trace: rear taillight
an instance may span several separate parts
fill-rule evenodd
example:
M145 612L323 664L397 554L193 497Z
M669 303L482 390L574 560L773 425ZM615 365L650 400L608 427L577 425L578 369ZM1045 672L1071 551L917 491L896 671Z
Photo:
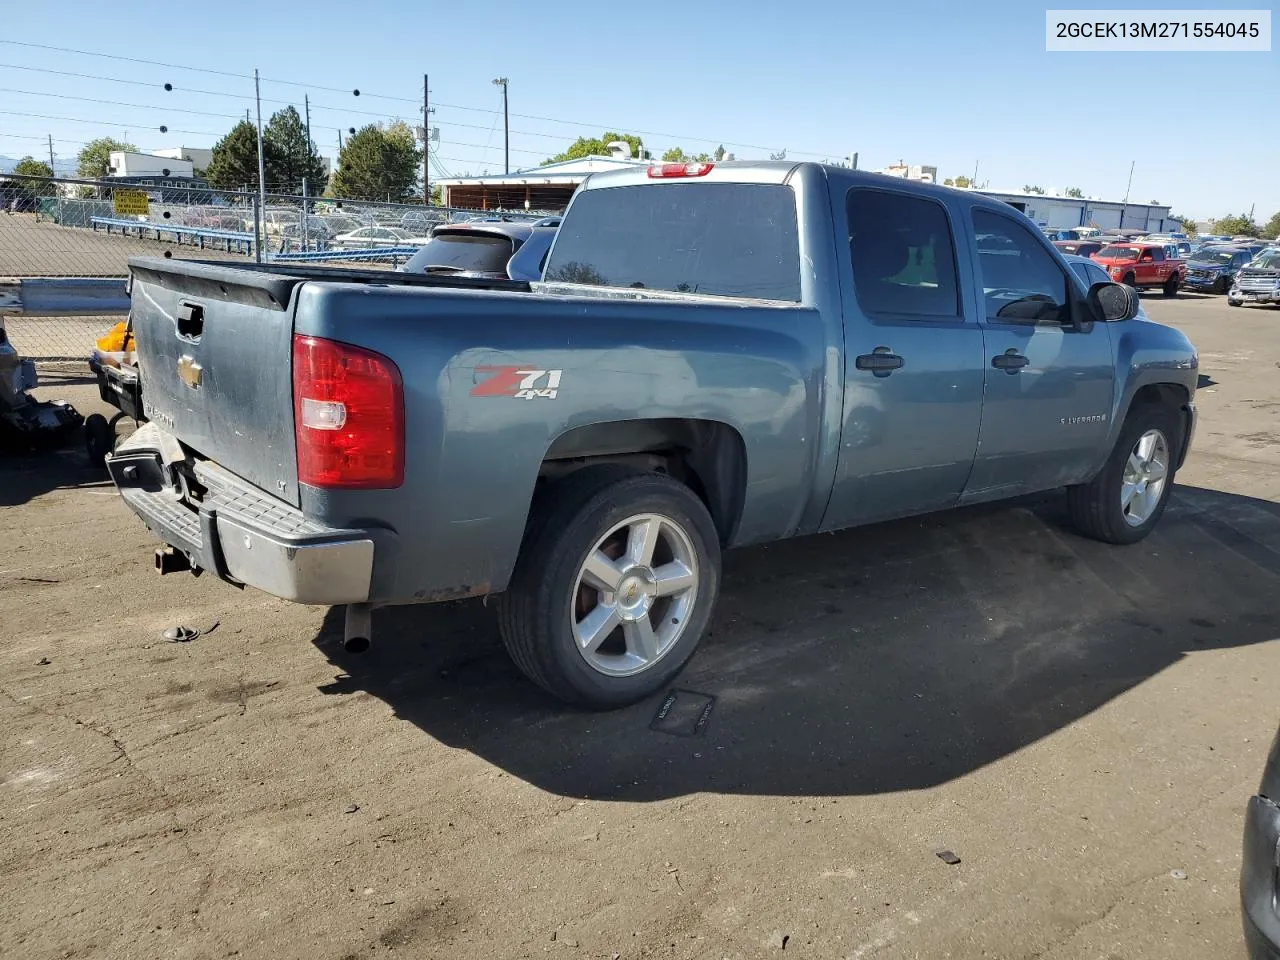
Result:
M694 161L690 162L665 163L649 166L648 171L648 177L657 178L699 177L707 174L714 168L714 163Z
M391 488L401 486L404 472L404 426L402 377L396 365L386 356L355 346L318 337L295 335L293 341L293 394L299 483L331 488Z

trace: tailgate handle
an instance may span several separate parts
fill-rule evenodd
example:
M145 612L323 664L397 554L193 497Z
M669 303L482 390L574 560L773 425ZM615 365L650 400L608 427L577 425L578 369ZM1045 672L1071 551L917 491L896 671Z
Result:
M177 332L180 337L197 342L203 334L204 310L201 305L190 303L180 303L177 316Z

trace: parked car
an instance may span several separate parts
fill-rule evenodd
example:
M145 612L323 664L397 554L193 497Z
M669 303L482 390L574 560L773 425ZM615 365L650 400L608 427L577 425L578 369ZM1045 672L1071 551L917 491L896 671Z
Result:
M447 214L439 211L424 210L422 211L410 211L404 214L399 221L401 229L408 231L417 236L430 236L433 229L439 224L447 222Z
M381 247L411 246L427 242L427 238L417 238L409 231L397 228L381 226L364 227L336 236L333 240L331 246L338 249L363 249Z
M1257 794L1250 799L1246 808L1240 888L1244 934L1250 960L1280 960L1280 865L1276 862L1280 847L1280 731L1272 743Z
M1191 290L1221 294L1229 291L1239 270L1253 258L1253 251L1233 245L1208 245L1195 252L1187 264L1185 286Z
M1165 296L1175 295L1184 278L1186 269L1183 261L1170 256L1166 245L1149 243L1110 244L1094 254L1094 259L1108 270L1111 277L1116 281L1138 289L1160 287Z
M1087 257L1093 256L1105 246L1102 242L1094 240L1060 240L1054 242L1054 246L1065 254Z
M398 270L408 273L424 273L429 275L452 274L469 277L508 279L507 264L534 232L534 228L525 223L477 222L436 227L430 239Z
M1269 248L1261 253L1239 270L1228 293L1228 304L1233 307L1245 304L1280 304L1280 248Z
M1069 517L1085 535L1117 545L1139 541L1157 525L1194 432L1197 353L1181 331L1137 318L1135 291L1107 281L1088 286L1024 215L984 195L810 163L670 164L595 175L574 194L539 283L297 266L288 269L143 257L132 260L132 322L153 417L107 461L122 498L162 540L163 570L191 566L301 603L346 604L346 641L352 650L369 645L372 606L498 594L499 628L515 661L532 680L568 702L613 708L665 689L695 650L716 606L723 549L1065 487Z

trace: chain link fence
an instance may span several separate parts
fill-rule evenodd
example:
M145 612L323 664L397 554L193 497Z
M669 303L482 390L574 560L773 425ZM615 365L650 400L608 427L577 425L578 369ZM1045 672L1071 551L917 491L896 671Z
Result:
M127 275L127 260L134 255L250 263L259 261L308 262L392 269L405 261L438 224L498 216L511 219L536 219L544 213L464 210L405 203L362 201L337 198L267 194L264 201L254 190L227 191L180 179L148 178L132 181L21 177L0 175L0 277L118 277ZM116 321L109 317L9 317L5 324L9 338L21 354L41 361L87 358L97 338Z

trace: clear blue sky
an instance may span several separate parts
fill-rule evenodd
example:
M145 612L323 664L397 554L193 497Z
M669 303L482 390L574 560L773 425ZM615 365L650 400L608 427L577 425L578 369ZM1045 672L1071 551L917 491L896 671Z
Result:
M325 155L336 154L338 130L396 116L417 123L423 72L430 72L441 167L451 173L501 172L500 76L510 77L512 167L534 165L583 134L644 131L645 147L658 153L675 144L695 153L723 143L741 159L785 148L790 158L834 160L858 151L862 168L877 169L897 160L937 165L941 177L977 174L992 187L1080 187L1089 195L1122 198L1131 161L1137 160L1130 199L1172 203L1177 213L1204 218L1255 208L1260 222L1280 209L1280 130L1275 112L1280 62L1274 53L1046 53L1043 6L1019 2L814 2L789 6L762 2L533 3L492 0L483 4L314 0L306 5L230 0L214 5L171 5L172 24L151 9L135 17L97 1L65 0L55 6L21 4L8 11L0 38L224 71L228 76L0 43L0 156L47 155L47 133L60 157L73 157L81 142L100 135L128 136L144 150L176 145L209 146L253 103L252 70L262 70L264 100L296 102L311 94L313 135ZM33 68L134 81L121 83L21 69Z

